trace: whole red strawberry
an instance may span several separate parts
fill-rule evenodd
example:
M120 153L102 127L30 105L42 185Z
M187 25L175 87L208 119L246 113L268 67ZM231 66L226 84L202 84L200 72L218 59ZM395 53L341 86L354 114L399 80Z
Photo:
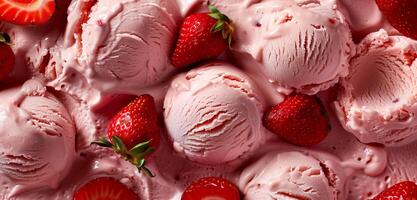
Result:
M0 20L15 24L22 25L39 25L48 22L53 15L54 14L56 5L55 0L0 0Z
M171 59L173 65L178 68L186 67L204 60L220 56L228 47L232 41L233 27L229 18L213 6L209 6L210 13L199 13L190 15L186 17L181 27L179 38L176 44L176 47L172 56Z
M288 97L284 101L270 109L264 116L264 126L269 130L289 142L296 145L303 146L311 146L319 143L327 136L330 129L330 123L324 107L321 101L317 97L300 94L296 94Z
M227 180L222 178L216 177L207 177L198 180L189 185L184 192L182 196L181 200L196 200L213 199L236 200L240 200L240 193L238 189L234 184Z
M406 36L410 37L417 40L417 14L416 10L417 6L417 0L376 0L377 5L385 17L393 27Z
M123 156L127 160L137 166L140 171L142 170L149 175L153 176L151 172L145 167L145 158L152 153L158 148L160 140L160 128L158 124L158 116L153 97L149 95L141 95L131 102L112 118L108 126L108 133L107 135L109 140L103 138L93 143L106 147L110 147Z
M104 178L98 178L91 181L79 188L74 194L73 200L139 200L138 196L134 192L130 190L124 185L118 181L112 178L102 177Z
M409 181L405 181L396 184L393 186L385 190L373 199L374 200L417 200L417 185L413 182Z
M10 44L10 36L5 33L1 33L0 31L0 80L4 80L13 69L14 68L15 60L15 56L9 44Z

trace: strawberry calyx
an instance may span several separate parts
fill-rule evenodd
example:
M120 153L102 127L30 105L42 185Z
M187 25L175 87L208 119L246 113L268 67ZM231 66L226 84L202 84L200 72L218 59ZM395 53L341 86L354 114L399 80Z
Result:
M156 149L150 145L151 141L152 140L150 140L140 143L128 150L120 137L116 136L113 136L111 141L110 141L105 138L100 138L99 140L92 143L98 145L102 147L111 148L117 153L123 157L126 160L130 162L138 168L139 172L143 172L147 175L151 177L152 177L156 176L145 166L146 162L145 158L149 155L153 153Z
M9 35L8 34L4 32L0 32L0 43L9 44L11 43L11 39Z
M221 31L223 39L225 39L228 43L230 47L234 38L232 37L235 30L231 20L224 14L219 11L216 7L212 5L208 5L208 10L209 8L210 12L208 15L218 21L212 26L211 31L213 33Z

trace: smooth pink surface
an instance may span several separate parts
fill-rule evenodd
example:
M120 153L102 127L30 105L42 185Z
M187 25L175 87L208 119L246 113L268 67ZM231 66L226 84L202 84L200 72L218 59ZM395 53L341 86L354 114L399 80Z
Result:
M215 5L235 22L237 30L232 48L220 61L213 61L179 73L168 62L182 17L194 11L206 11L203 0L100 0L92 8L81 34L75 34L85 0L73 0L68 10L68 16L63 12L49 24L42 27L21 27L0 23L0 30L11 34L18 61L16 69L2 87L0 96L0 200L22 200L42 199L55 200L72 199L73 192L81 185L96 177L114 177L137 193L141 199L164 200L179 200L185 187L198 178L209 176L222 176L234 182L244 194L244 199L265 199L282 198L289 193L302 197L316 199L369 199L387 187L404 180L417 181L415 118L415 91L417 87L415 65L417 42L399 35L381 16L372 0L355 1L347 0L211 0ZM105 134L108 120L135 96L147 92L155 97L163 128L161 146L148 161L148 166L157 176L153 179L139 173L135 167L110 150L90 144ZM319 95L329 111L332 129L328 137L320 144L308 149L293 146L282 141L262 126L263 111L280 102L293 91ZM337 98L333 91L339 91Z

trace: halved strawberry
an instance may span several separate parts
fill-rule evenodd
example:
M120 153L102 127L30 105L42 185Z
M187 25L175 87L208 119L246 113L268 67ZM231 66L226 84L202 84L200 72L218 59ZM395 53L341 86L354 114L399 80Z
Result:
M40 25L48 22L53 15L54 14L56 5L55 0L0 0L0 20L19 25Z
M153 176L149 169L145 168L145 159L158 148L160 140L160 128L158 122L158 116L153 97L149 95L141 95L131 102L112 118L108 127L108 139L103 138L93 143L105 147L113 148L115 152L123 156L127 160L136 165L139 170L144 172L148 175Z
M182 196L181 200L202 200L209 199L236 200L240 200L240 193L237 187L232 183L226 179L218 177L207 177L198 180L192 183L187 187Z
M138 196L133 191L129 190L126 186L112 178L105 177L101 178L98 178L89 182L78 189L74 194L73 200L139 200Z

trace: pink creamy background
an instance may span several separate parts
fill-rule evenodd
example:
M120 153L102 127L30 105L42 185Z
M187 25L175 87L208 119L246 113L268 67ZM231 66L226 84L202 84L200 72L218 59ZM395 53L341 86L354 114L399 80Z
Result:
M204 10L204 1L194 0L99 0L91 11L89 19L83 23L83 31L77 34L83 1L73 0L68 9L62 4L54 20L41 27L21 27L0 23L0 30L10 34L13 41L12 47L17 57L16 69L2 86L0 109L0 199L71 199L76 188L92 179L103 176L116 178L136 192L141 199L164 200L178 200L186 186L195 179L207 176L223 176L237 184L247 199L267 199L275 191L274 184L286 189L302 188L298 183L318 190L313 192L306 189L306 195L313 199L369 199L387 187L403 180L417 181L417 173L415 131L404 132L405 142L365 145L342 127L337 116L344 118L341 108L348 105L345 101L361 101L349 98L349 92L339 96L339 101L335 104L339 78L348 76L351 57L360 47L359 42L367 33L376 32L373 37L383 40L399 33L387 23L372 0L331 0L313 1L291 0L237 0L211 1L237 24L237 41L222 59L190 71L178 72L169 64L169 55L182 18L193 11ZM107 121L134 96L147 93L154 96L160 113L163 139L160 149L149 159L149 168L158 176L151 178L137 172L136 168L111 151L89 144L105 134ZM322 143L311 148L300 148L285 143L262 127L260 120L264 109L280 102L293 91L319 95L328 109L333 130ZM194 120L210 115L210 96L226 111L217 122L239 128L229 130L233 137L219 133L210 140L209 147L199 143L187 143L189 137L178 134L199 122ZM288 34L290 30L308 30L302 38L316 34L316 40L327 42L327 48L295 49L281 53L278 47L290 45L279 41L275 37L284 37L286 42L297 41L298 35ZM318 51L328 60L305 59L306 66L330 66L317 73L313 70L287 71L284 67L273 68L280 63L290 63L293 51L308 55ZM278 30L273 29L273 19L286 16L279 11L293 5L283 13L294 16L293 20ZM417 46L415 41L395 38L393 50ZM382 78L382 82L406 79L414 83L411 70L406 76ZM401 97L412 98L415 88L405 85ZM369 135L361 140L386 142L383 135ZM327 35L305 27L312 25L330 30ZM292 174L286 171L286 167L299 169ZM342 80L342 86L349 85L350 78ZM256 20L264 26L255 30ZM390 112L383 105L376 110ZM195 113L196 107L200 109L207 113ZM398 127L382 127L386 130L394 130ZM381 93L368 97L378 99ZM303 4L303 8L295 6L295 2ZM404 72L400 65L397 74ZM266 186L255 189L258 183ZM286 80L284 85L275 80ZM371 36L363 41L373 41ZM355 111L364 112L359 106ZM269 54L278 56L273 60ZM305 175L305 170L314 175ZM233 65L224 62L229 59ZM351 30L355 43L351 40Z

